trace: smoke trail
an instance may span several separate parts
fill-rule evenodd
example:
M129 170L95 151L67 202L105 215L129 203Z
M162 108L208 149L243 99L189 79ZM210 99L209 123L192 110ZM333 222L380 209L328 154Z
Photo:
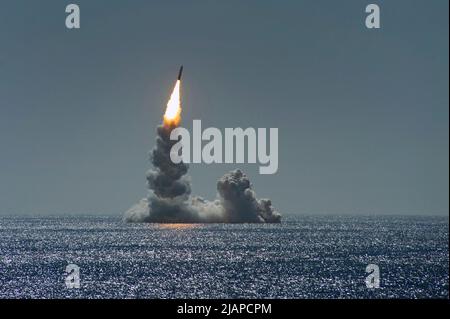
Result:
M147 173L148 186L150 190L149 197L142 200L127 211L123 217L128 222L190 223L208 223L215 222L240 223L244 222L261 223L277 223L281 221L281 215L272 207L270 199L257 199L247 176L239 170L232 171L221 177L217 183L218 199L211 201L195 196L191 196L190 180L186 174L188 170L188 165L183 163L174 164L170 158L170 150L177 141L170 140L170 133L174 126L159 125L157 129L156 145L151 154L151 160L154 168Z

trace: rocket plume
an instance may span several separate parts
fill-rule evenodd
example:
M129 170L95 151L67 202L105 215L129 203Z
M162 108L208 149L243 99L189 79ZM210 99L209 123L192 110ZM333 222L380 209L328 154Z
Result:
M149 196L130 208L124 215L124 220L130 222L186 223L241 223L245 222L258 223L280 223L281 215L272 207L270 199L257 199L247 176L239 170L231 171L220 178L217 184L218 196L216 200L209 201L197 196L191 196L191 189L189 176L187 175L188 165L182 162L175 164L170 158L170 152L173 145L179 141L169 139L171 131L179 125L181 120L181 100L180 91L182 66L177 81L167 104L167 108L163 117L163 123L157 127L156 145L151 152L150 157L154 168L148 171L147 176L149 190Z
M163 117L163 122L165 126L178 126L181 120L181 103L180 90L181 80L177 80L177 81L174 88L169 100L167 104L167 107L165 113Z

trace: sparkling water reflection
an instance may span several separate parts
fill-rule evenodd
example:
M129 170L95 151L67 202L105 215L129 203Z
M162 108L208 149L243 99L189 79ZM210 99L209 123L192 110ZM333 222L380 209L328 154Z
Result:
M364 217L310 216L284 218L283 224L125 224L119 218L105 217L50 217L44 218L0 217L0 298L235 298L387 298L449 298L448 217ZM80 267L81 289L66 289L64 268L71 262ZM365 284L367 264L379 264L381 275L381 288L369 290Z

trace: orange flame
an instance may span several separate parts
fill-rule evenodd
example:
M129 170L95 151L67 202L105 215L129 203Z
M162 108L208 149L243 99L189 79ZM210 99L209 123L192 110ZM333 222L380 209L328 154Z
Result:
M180 86L181 82L182 81L178 80L177 81L167 104L167 107L164 115L163 120L164 125L169 126L178 126L181 120L181 109Z

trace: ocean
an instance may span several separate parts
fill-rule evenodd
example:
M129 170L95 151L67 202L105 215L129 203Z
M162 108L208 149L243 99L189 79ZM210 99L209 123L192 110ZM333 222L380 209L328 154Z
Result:
M449 217L355 216L288 216L279 224L130 224L122 222L121 217L0 217L0 298L449 298ZM67 288L66 283L66 266L73 263L79 267L79 288ZM373 263L379 267L379 288L367 288L366 283L366 266Z

